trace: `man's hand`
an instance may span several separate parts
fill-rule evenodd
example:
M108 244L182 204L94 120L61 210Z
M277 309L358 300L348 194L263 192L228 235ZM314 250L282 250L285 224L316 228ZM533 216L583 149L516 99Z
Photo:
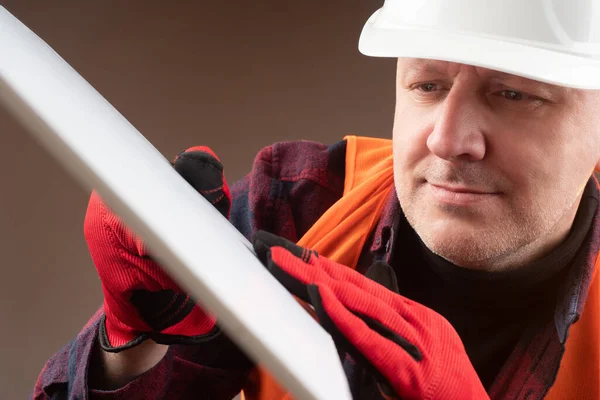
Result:
M393 270L386 263L376 263L370 269L366 277L349 268L320 256L315 252L298 246L284 239L265 232L258 232L254 239L254 247L260 259L271 273L295 296L313 306L320 323L332 336L339 350L347 353L376 376L383 398L446 400L453 399L485 399L489 398L468 358L459 336L447 320L435 312L388 289L397 287ZM387 287L372 280L368 276L387 282Z
M97 193L92 192L84 224L84 232L91 256L102 283L105 317L101 324L99 339L102 348L109 352L119 352L133 347L148 339L160 344L186 343L190 344L204 341L216 335L215 318L205 312L167 276L161 267L152 258L143 242L104 204ZM193 147L179 154L173 163L175 169L225 216L229 217L231 199L221 163L213 152L205 147Z

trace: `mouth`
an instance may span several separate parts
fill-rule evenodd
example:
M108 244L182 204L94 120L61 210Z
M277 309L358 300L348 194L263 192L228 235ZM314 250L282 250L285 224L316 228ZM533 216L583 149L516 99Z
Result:
M458 185L436 184L427 182L428 189L435 199L442 203L458 206L465 206L484 201L490 200L499 196L501 193L480 188Z

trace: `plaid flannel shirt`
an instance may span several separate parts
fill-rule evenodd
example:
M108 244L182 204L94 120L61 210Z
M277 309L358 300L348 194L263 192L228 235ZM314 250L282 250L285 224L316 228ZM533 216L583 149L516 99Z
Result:
M298 240L323 213L342 196L344 181L346 141L341 141L329 146L309 141L278 142L261 150L255 159L250 173L232 186L232 203L231 222L249 239L256 230L266 230L294 241ZM119 390L103 391L88 389L87 373L98 332L99 320L103 312L102 307L74 339L50 358L40 374L32 395L33 399L197 399L231 399L242 389L249 370L232 366L213 365L207 361L202 348L194 346L171 345L166 356L154 367ZM558 303L554 318L541 325L532 326L524 335L503 367L490 390L491 399L542 399L554 381L563 352L568 329L578 318L581 313L590 283L595 257L600 249L600 216L596 213L592 227L576 265L572 268ZM400 209L394 190L390 196L381 219L359 263L359 270L376 258L386 258L390 253L394 237L393 221ZM356 387L359 375L351 367L347 372L351 387Z

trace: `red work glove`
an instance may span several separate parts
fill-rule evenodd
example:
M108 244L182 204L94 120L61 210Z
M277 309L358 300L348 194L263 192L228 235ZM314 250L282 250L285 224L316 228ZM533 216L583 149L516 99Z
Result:
M97 193L92 192L84 224L84 232L90 253L102 283L105 316L101 322L99 338L101 346L106 351L117 352L134 346L149 338L160 344L190 344L204 342L219 333L215 326L215 319L206 313L166 275L162 268L152 258L143 242L104 204ZM175 169L225 216L229 217L231 198L220 161L212 151L205 147L193 147L179 154L173 163Z
M349 268L320 256L314 251L302 248L284 239L265 232L258 232L254 239L254 246L258 256L272 274L295 296L313 306L320 323L331 335L339 350L347 352L360 364L376 376L383 398L447 400L454 399L490 399L469 360L459 336L447 320L432 310L402 296ZM369 276L383 276L393 279L392 286L396 285L394 271L382 261L370 267Z

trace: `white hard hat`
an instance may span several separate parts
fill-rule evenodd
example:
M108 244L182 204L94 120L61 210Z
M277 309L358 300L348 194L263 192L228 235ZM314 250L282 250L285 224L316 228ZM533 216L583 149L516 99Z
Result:
M385 0L384 5L371 16L364 27L359 42L359 51L365 55L379 57L401 57L434 59L483 67L561 86L588 89L600 89L600 0Z

